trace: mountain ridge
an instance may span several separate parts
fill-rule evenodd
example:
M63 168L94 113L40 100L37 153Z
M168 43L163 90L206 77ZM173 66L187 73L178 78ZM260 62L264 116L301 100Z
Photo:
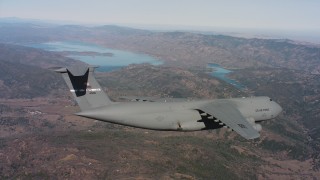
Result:
M111 48L145 53L160 58L169 66L200 66L204 67L209 63L216 63L228 68L270 67L280 67L313 72L320 72L320 47L315 45L313 46L300 44L294 41L282 39L260 39L254 38L250 39L220 35L210 35L198 34L187 32L157 32L117 26L111 25L97 27L75 26L59 26L43 28L30 27L23 25L20 27L11 27L1 26L0 22L0 42L7 42L34 43L56 41L79 41L92 43Z

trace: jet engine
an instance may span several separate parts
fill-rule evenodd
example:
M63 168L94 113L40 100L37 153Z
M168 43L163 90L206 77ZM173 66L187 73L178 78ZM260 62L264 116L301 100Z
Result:
M259 132L262 130L262 126L259 124L255 123L255 122L254 118L247 118L248 122L253 126L253 128Z

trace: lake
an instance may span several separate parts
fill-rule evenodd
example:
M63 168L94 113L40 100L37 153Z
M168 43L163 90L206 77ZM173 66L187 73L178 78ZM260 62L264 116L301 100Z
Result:
M137 64L148 63L154 65L161 65L162 61L151 56L144 54L130 52L106 48L98 45L94 44L79 42L45 42L47 43L31 44L23 44L26 46L37 48L49 51L64 52L69 53L65 56L82 61L91 65L98 65L100 66L97 70L101 72L105 72L115 70L127 66L131 64Z
M227 75L232 72L233 71L231 71L227 69L222 68L221 66L217 64L210 63L209 62L208 67L212 69L212 72L210 73L212 76L224 81L234 86L238 89L242 90L246 89L246 87L237 81L233 79L228 78Z
M151 56L144 54L136 53L125 51L113 49L106 48L95 44L80 42L45 42L47 43L29 44L23 44L26 46L37 48L49 51L53 51L65 53L67 57L82 61L91 65L98 65L100 66L97 70L101 72L107 72L121 68L127 66L131 64L137 64L148 63L154 65L161 65L162 61ZM220 65L211 63L207 65L212 69L211 75L232 85L241 90L245 89L245 86L234 80L227 77L227 74L233 72L223 68Z

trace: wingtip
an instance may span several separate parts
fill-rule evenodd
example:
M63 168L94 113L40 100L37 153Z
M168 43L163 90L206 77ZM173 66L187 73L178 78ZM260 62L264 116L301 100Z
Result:
M260 134L258 132L256 135L252 135L244 138L248 139L246 140L251 140L256 139L260 137Z

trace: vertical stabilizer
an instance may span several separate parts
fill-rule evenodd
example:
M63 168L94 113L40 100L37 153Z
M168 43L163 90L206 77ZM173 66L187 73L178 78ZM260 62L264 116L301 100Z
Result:
M79 106L82 111L91 109L93 108L105 106L111 103L111 101L102 89L101 87L96 80L93 74L94 70L98 66L91 66L87 67L75 66L76 67L65 68L61 68L54 71L61 73L69 88L72 94L77 102Z

